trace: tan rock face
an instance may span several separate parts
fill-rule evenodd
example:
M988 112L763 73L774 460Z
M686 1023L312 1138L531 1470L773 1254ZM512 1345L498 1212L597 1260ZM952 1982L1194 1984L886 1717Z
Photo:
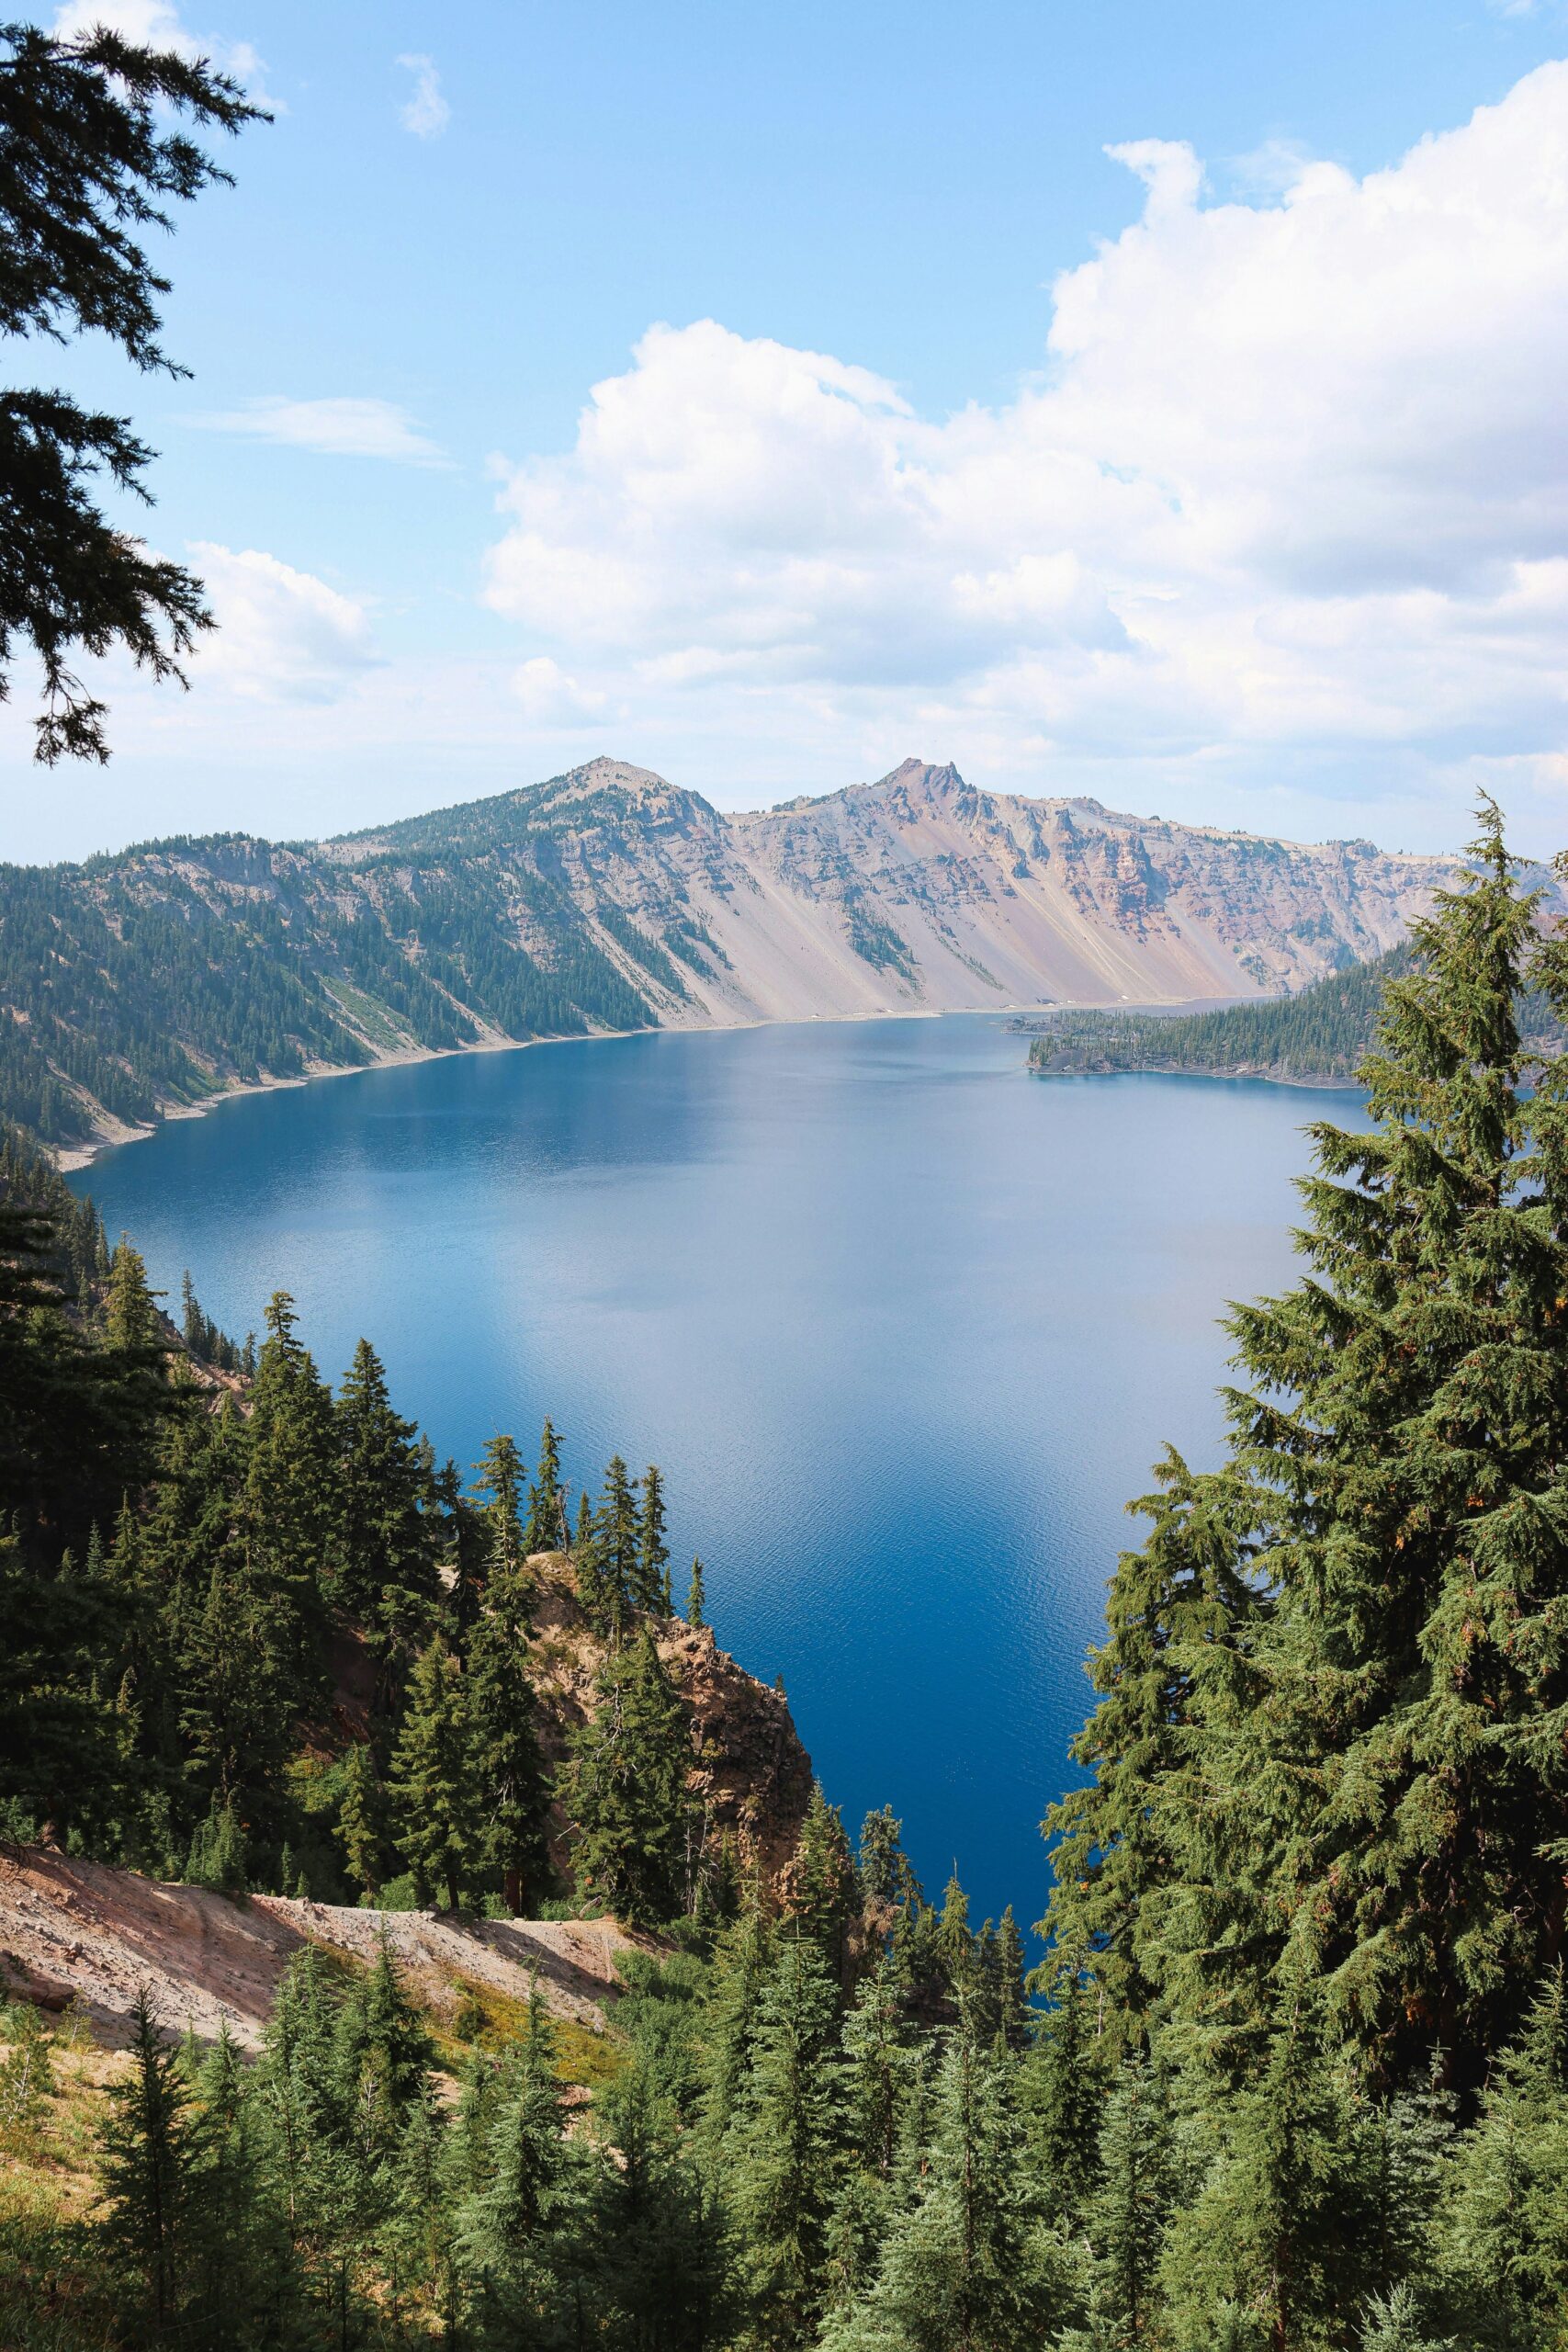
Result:
M674 1618L652 1621L660 1658L692 1713L694 1757L692 1785L705 1805L711 1836L733 1835L742 1859L776 1888L792 1857L811 1793L812 1769L782 1693L759 1682L716 1645L711 1627L695 1631ZM605 1651L582 1613L567 1555L546 1553L529 1560L540 1589L532 1660L539 1696L542 1743L552 1763L564 1758L570 1736L592 1713L593 1684ZM558 1822L554 1853L558 1868L568 1864L563 1822Z
M108 2043L124 2041L138 1988L147 1984L164 2028L210 2041L224 2021L242 2048L256 2050L289 1959L310 1942L352 1962L369 1963L384 1934L415 1993L437 2017L456 2011L468 1987L508 2004L525 2004L535 1984L554 2015L596 2028L620 1990L615 1956L648 1940L625 1934L614 1921L454 1921L431 1915L341 1907L265 1895L235 1902L197 1888L161 1883L41 1849L20 1849L0 1856L0 1979L8 1990L57 2011L74 2002Z
M880 781L746 815L723 815L701 796L625 763L603 758L550 781L342 840L289 847L241 837L149 845L54 876L72 913L74 965L85 991L81 1043L107 1017L94 992L135 1005L138 968L110 972L94 942L138 908L201 934L218 968L260 953L287 958L310 981L307 1069L407 1058L458 1035L478 1050L528 1035L520 1004L575 1033L610 1019L696 1028L902 1012L1228 999L1290 990L1395 944L1456 868L1447 860L1387 854L1360 841L1309 846L1109 811L1096 801L976 790L954 768L909 760ZM176 1038L196 1074L160 1101L162 1112L186 1114L240 1079L220 1057L205 1013L199 1037ZM410 1011L407 972L446 1009L434 1031ZM103 1138L129 1132L85 1091L81 1102ZM8 1012L24 1024L44 1005L23 989ZM351 978L344 961L345 927L359 938Z

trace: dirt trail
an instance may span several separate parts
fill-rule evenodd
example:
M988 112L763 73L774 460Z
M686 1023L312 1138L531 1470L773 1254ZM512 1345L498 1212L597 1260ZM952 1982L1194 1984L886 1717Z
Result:
M553 2014L598 2030L619 1991L615 1954L644 1945L612 1921L453 1921L423 1913L383 1912L260 1895L239 1901L68 1857L51 1849L26 1848L0 1851L0 1984L49 2008L62 2008L74 2000L105 2042L123 2043L137 1988L147 1983L167 2029L210 2041L224 2019L242 2046L256 2049L287 1962L308 1942L367 1964L385 1933L416 1995L438 2017L454 2016L468 1996L523 2004L535 1982Z

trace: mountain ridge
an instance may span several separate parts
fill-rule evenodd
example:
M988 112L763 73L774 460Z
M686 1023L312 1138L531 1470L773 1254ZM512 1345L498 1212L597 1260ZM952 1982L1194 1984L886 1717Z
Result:
M632 1030L1063 1004L1169 1003L1283 993L1386 951L1456 869L1453 861L1383 853L1363 841L1307 844L1113 811L1089 797L1032 797L971 786L955 766L908 759L880 779L735 814L634 763L604 756L536 784L314 842L275 843L244 833L175 836L69 865L0 868L0 1114L77 1157L230 1091L418 1055Z

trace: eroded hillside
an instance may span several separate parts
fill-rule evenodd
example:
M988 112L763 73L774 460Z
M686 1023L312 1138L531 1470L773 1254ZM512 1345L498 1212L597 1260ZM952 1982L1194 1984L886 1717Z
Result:
M237 835L167 841L76 866L0 869L0 1112L66 1150L132 1133L230 1089L409 1056L612 1031L1035 1005L1169 1001L1280 993L1396 944L1451 866L1351 842L1311 847L1108 811L1092 799L1039 799L976 790L954 769L909 761L878 783L737 817L646 771L604 758L549 782L337 841L278 845Z

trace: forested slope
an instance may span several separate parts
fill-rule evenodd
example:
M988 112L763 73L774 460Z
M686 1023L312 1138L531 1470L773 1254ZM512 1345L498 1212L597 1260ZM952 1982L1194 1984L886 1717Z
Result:
M1374 1041L1386 983L1410 971L1411 950L1404 944L1368 964L1321 980L1291 996L1185 1015L1090 1010L1063 1011L1039 1022L1029 1050L1029 1067L1035 1075L1069 1075L1138 1070L1256 1077L1300 1084L1348 1084ZM1534 1049L1553 1053L1561 1049L1562 1033L1549 1002L1537 991L1523 992L1517 1012L1522 1032Z
M957 1882L930 1903L884 1810L851 1842L820 1789L807 1795L789 1854L769 1860L672 1653L702 1635L702 1576L674 1620L661 1483L612 1462L601 1493L569 1508L550 1430L531 1479L499 1436L467 1485L398 1415L367 1345L333 1394L279 1295L253 1373L198 1387L152 1315L133 1249L51 1224L60 1182L7 1161L0 1243L0 1807L10 1837L220 1890L365 1895L454 1922L569 1901L646 1934L590 2065L538 2002L453 2004L372 1927L310 1939L283 1971L253 2065L220 2030L208 2044L143 2007L113 2063L25 2000L0 2015L0 2334L27 2352L197 2345L225 2352L614 2347L614 2352L1556 2352L1568 2341L1568 1064L1531 1064L1515 1018L1530 988L1568 1009L1568 940L1541 936L1490 812L1472 878L1416 930L1411 969L1387 984L1367 1133L1316 1125L1296 1284L1234 1313L1237 1377L1214 1465L1160 1462L1143 1544L1116 1564L1076 1786L1048 1810L1048 1945L1027 1997L1014 1916L975 1926ZM593 1634L588 1703L548 1768L558 1585Z
M0 866L0 1113L53 1147L78 1148L152 1123L230 1088L410 1053L626 1029L1124 998L1156 1001L1274 990L1369 956L1394 944L1450 869L1443 861L1387 856L1362 842L1307 847L1116 815L1088 800L1034 800L976 791L954 770L909 762L876 784L739 818L644 770L604 759L548 782L336 841L280 845L237 834L164 841L70 866Z

